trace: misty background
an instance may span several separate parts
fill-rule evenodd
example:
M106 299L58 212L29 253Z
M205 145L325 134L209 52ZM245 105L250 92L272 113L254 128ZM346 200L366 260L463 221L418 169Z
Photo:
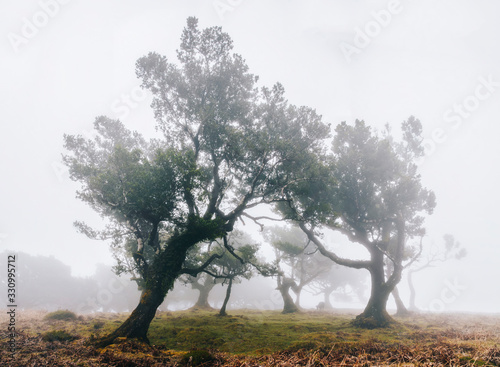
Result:
M414 275L418 307L427 310L434 300L453 294L453 301L443 303L446 311L498 312L500 293L496 280L500 278L498 233L500 197L499 187L500 86L499 3L493 0L402 1L314 1L282 0L267 2L262 0L122 1L41 0L20 2L4 1L0 4L0 155L0 204L0 254L24 253L49 257L69 266L63 273L76 279L96 277L99 271L114 264L107 243L90 240L75 230L72 221L81 220L99 228L102 219L74 196L79 185L71 181L61 159L64 133L91 136L95 116L103 115L120 119L128 128L138 130L148 138L156 135L149 93L140 89L135 73L135 60L154 50L173 60L187 16L198 16L201 28L219 25L232 37L236 51L245 58L252 72L259 76L261 85L283 84L290 103L314 107L331 125L362 118L370 126L381 129L388 124L398 131L400 123L413 114L423 123L427 152L420 168L423 184L437 194L436 212L426 220L425 247L442 246L444 234L450 233L468 250L465 259L448 261ZM274 280L269 280L269 287L261 287L263 300L275 297ZM346 240L334 237L335 248L350 248ZM409 298L404 278L399 286L404 302ZM318 299L303 297L303 306L314 307ZM245 228L263 242L257 228L249 225ZM1 279L5 277L6 255L0 261ZM22 268L27 256L18 256L18 266ZM96 280L97 288L90 284L90 293L103 289ZM133 307L139 301L131 291ZM456 294L449 291L450 284L455 285Z

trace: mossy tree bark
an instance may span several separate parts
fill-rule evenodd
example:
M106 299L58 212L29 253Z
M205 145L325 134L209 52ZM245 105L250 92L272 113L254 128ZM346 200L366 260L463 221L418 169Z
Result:
M387 312L386 307L388 299L393 287L392 287L385 281L383 253L377 249L371 249L371 263L368 269L370 273L371 281L371 291L369 300L362 314L358 315L354 321L354 325L364 328L375 328L388 326L393 320Z
M149 344L149 340L147 334L149 327L156 313L157 308L160 306L168 292L172 289L175 281L182 272L182 267L185 260L188 249L197 243L207 239L216 237L218 232L215 228L209 229L207 227L193 225L183 233L174 236L169 240L165 249L154 260L147 270L144 283L145 285L138 305L123 324L110 334L92 343L98 347L104 347L114 342L116 338L123 337L130 339L135 338Z

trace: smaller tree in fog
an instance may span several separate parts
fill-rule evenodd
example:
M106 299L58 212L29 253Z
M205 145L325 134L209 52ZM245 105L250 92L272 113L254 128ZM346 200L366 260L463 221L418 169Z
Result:
M212 309L208 300L210 293L217 283L217 279L206 273L201 273L195 277L191 276L187 276L183 283L190 286L194 290L198 291L198 297L192 309Z
M211 259L219 259L225 256L226 249L216 241L211 241L198 244L190 250L184 264L184 267L189 268L196 268L201 266L211 260L209 267L214 273L217 266L215 262ZM186 274L179 279L184 285L189 286L198 292L198 297L192 309L211 309L208 299L211 292L215 285L222 282L222 280L214 277L207 272L202 272L197 274Z
M324 272L314 279L310 286L314 295L323 295L322 307L318 308L325 310L331 310L334 308L331 302L332 298L339 301L348 302L352 302L354 298L363 301L364 299L364 294L367 288L367 273L347 267L333 264L327 272Z
M217 243L222 251L222 255L215 260L203 271L215 281L227 286L224 300L219 313L220 316L225 316L234 283L239 283L243 279L249 279L257 272L264 276L271 276L276 272L273 267L257 257L258 245L254 243L248 235L240 231L235 230L230 234L222 239L214 242Z
M266 231L266 237L273 247L275 251L276 263L280 270L277 279L277 288L280 292L284 302L283 313L290 313L298 311L301 307L300 304L301 294L304 288L309 285L317 278L321 275L328 272L332 266L331 262L316 251L315 246L311 244L303 232L297 227L286 228L280 227L272 227ZM290 288L296 295L295 303L290 295Z

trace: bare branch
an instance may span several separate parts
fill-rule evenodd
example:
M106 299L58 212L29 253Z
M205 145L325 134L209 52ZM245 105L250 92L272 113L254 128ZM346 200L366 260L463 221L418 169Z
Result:
M243 223L244 224L245 224L241 217L242 216L248 217L250 219L256 224L260 226L261 232L262 232L264 228L264 224L260 223L259 220L267 220L280 222L284 220L282 219L269 217L267 216L261 216L255 217L243 212L239 218Z
M342 265L353 268L360 269L364 268L365 269L369 269L371 265L371 261L356 260L346 259L340 257L334 253L327 250L315 235L312 229L308 229L303 222L299 222L299 226L307 236L309 240L313 242L318 248L321 254L329 258L337 264Z
M232 255L237 259L243 264L245 264L245 261L239 256L234 252L234 248L230 245L229 244L227 240L227 236L224 236L223 238L224 246L231 254Z
M258 180L260 177L267 163L266 159L264 159L258 171L253 178L251 186L249 190L243 197L238 205L228 214L223 217L225 219L229 221L228 226L232 226L237 218L246 209L249 202L254 197L254 193L257 185Z
M187 274L192 276L195 277L201 272L205 272L208 274L213 276L213 275L207 272L206 269L215 259L220 259L224 255L220 254L213 254L206 262L199 267L197 268L192 269L186 268L181 269L180 273L178 274Z
M409 267L419 259L422 253L423 249L423 243L422 245L423 240L423 236L421 236L420 239L419 245L419 249L418 253L414 256L412 258L408 263L404 265L404 268L408 268Z

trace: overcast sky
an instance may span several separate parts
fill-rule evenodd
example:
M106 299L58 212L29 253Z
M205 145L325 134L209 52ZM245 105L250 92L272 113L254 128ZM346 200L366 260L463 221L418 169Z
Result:
M500 2L493 0L392 0L388 1L344 0L301 1L297 0L161 0L100 0L1 0L0 5L0 173L0 250L19 251L53 256L72 266L74 275L91 275L97 262L113 263L106 244L88 240L74 230L73 221L84 220L98 226L102 220L74 197L78 185L70 181L61 161L64 133L90 135L95 117L101 115L119 118L129 127L150 136L154 135L154 121L147 94L138 89L139 82L135 76L135 61L150 51L156 51L174 60L181 32L188 16L198 16L201 27L220 25L234 39L235 51L243 55L253 73L259 75L261 85L283 83L290 103L314 107L330 124L361 119L378 129L388 122L396 131L402 121L413 114L422 121L426 138L427 154L420 167L425 186L435 191L438 204L434 214L427 219L428 235L425 242L440 244L444 233L453 234L468 250L467 258L421 274L417 284L430 290L427 299L419 304L424 307L438 298L451 310L499 311L500 250L498 236L500 197L499 191L500 81Z

